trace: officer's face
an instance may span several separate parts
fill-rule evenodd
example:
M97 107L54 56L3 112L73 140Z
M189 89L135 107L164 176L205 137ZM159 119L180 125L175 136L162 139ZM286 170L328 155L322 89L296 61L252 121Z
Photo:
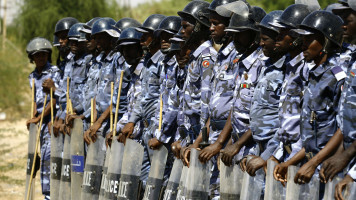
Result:
M39 52L34 54L33 53L32 58L36 66L37 67L41 67L45 66L49 59L49 53L47 52Z
M351 13L346 16L348 17L343 18L344 21L343 30L344 28L343 37L348 40L353 40L351 39L355 38L356 32L356 12L349 12Z
M187 21L183 20L181 23L182 26L181 33L183 35L183 39L187 41L190 37L194 29L194 25L190 23Z
M121 51L124 57L126 62L130 65L137 65L140 60L142 56L142 48L140 44L139 43L135 43L135 44L126 45L122 46L122 51Z
M246 50L251 45L255 38L256 33L255 32L251 30L249 30L240 32L235 32L234 31L233 36L234 45L237 51L242 52Z
M68 31L61 31L56 34L59 39L60 48L62 47L66 47L68 45L68 41L67 34L68 36Z
M70 40L69 42L71 51L73 54L78 55L84 53L86 48L86 42L79 42L75 40Z
M141 38L140 44L142 47L147 49L149 45L150 45L153 40L153 33L151 32L146 32L148 33L143 33L142 37Z
M274 55L275 51L275 44L276 44L274 39L273 39L269 36L265 34L264 35L261 31L260 38L260 46L264 49L262 49L265 56L268 57L272 57Z
M182 48L181 51L180 51L175 54L178 64L179 68L183 69L189 61L191 50L187 48Z
M226 20L222 17L216 13L211 13L209 17L209 21L211 24L210 29L212 38L215 42L220 43L223 37L225 36Z
M292 44L294 39L289 35L290 31L290 29L283 28L281 29L280 30L278 37L277 35L276 45L276 49L280 52L286 53L291 50Z
M320 54L323 48L323 45L325 41L324 36L323 38L322 34L319 34L315 33L317 34L307 35L303 36L303 45L302 50L303 48L303 54L306 60L307 61L311 61L315 59L320 56Z
M110 51L112 46L111 44L111 40L112 38L107 33L103 32L101 33L95 34L93 37L97 44L97 48L101 51L106 51L104 52Z
M85 44L87 44L86 46L88 51L90 51L90 52L95 50L97 48L97 44L95 40L92 38L90 34L86 34L86 39L89 41Z
M166 50L170 48L171 45L169 39L173 37L173 34L168 33L164 31L162 31L160 35L160 40L161 48L162 50Z

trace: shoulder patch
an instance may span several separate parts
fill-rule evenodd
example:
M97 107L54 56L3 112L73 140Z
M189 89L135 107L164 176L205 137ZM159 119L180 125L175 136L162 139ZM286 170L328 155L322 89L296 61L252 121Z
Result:
M237 58L233 60L233 64L236 64L239 60L239 58Z
M203 62L202 60L202 65L204 68L208 68L210 65L210 61L208 60L204 60Z
M350 75L353 77L355 77L355 73L352 71L351 70Z
M339 81L347 77L346 73L343 71L341 67L337 66L331 69L331 70L337 80L338 81Z

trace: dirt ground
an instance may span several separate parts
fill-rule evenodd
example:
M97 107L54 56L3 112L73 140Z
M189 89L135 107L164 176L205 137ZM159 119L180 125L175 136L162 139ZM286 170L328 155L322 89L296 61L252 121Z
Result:
M18 121L13 122L5 121L0 121L0 199L7 200L24 200L26 178L26 165L27 159L28 137L28 131L25 125L26 120L23 119ZM41 193L40 176L38 171L35 181L35 199L37 200L44 199Z

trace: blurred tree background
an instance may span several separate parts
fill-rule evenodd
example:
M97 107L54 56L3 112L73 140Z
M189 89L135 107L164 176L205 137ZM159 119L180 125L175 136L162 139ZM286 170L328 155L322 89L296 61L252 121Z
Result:
M25 51L26 44L32 38L38 36L44 37L52 41L54 28L57 21L64 17L71 16L76 18L82 22L86 22L95 17L111 17L116 20L126 17L132 17L142 22L151 14L158 13L166 15L176 15L177 11L181 10L191 0L168 0L154 1L147 3L141 4L133 8L118 5L115 0L24 0L13 23L7 26L7 37L4 47L0 46L0 98L0 112L6 112L8 118L21 117L29 117L29 111L30 91L27 78L30 72L34 69L34 65L30 64ZM275 10L283 10L289 5L294 3L294 0L246 0L252 5L256 5L262 7L268 12ZM319 2L324 9L328 4L337 2L337 0L324 0ZM52 60L56 60L57 52L55 48Z

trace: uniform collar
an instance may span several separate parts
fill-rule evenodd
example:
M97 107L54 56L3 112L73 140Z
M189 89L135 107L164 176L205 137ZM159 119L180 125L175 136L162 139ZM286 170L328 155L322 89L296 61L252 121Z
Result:
M109 51L111 52L105 57L105 61L107 61L111 62L115 56L117 54L113 51Z
M150 59L153 64L157 64L162 56L163 56L163 54L159 49Z
M223 49L219 50L219 54L221 54L225 56L225 57L227 56L235 49L234 44L235 43L231 42Z
M88 55L84 54L82 57L77 60L74 60L74 65L75 64L74 66L78 66L82 65L85 60L86 60L86 56ZM72 58L74 59L74 57Z
M301 52L301 53L292 59L287 62L286 67L287 65L286 70L286 74L289 74L291 72L295 73L297 69L297 67L296 66L300 64L303 61L304 57L303 52ZM287 58L288 59L290 59L290 55L288 53Z
M139 64L138 64L134 72L134 75L135 73L138 77L140 75L142 70L144 66L144 61L142 58Z
M241 61L244 66L248 69L250 69L250 68L256 61L260 56L262 52L262 48L258 47L260 48L257 49L251 54L247 57Z
M282 69L284 65L286 57L287 56L282 56L281 58L274 63L271 63L271 59L268 59L266 62L266 67L270 68L273 67L278 69Z
M50 69L52 65L48 62L47 63L42 71L42 72L40 75L37 69L36 67L32 73L36 76L40 76L44 74L47 74Z
M206 41L199 46L191 55L192 56L195 58L197 58L204 50L210 46L211 46L211 42L208 40Z
M320 65L316 67L315 68L315 64L314 64L312 69L311 69L310 73L314 74L315 77L317 77L321 75L326 71L332 67L333 66L337 66L337 61L335 56L333 56L328 59L327 60L327 61Z
M165 56L165 60L164 58L163 63L165 63L165 64L170 66L175 64L176 63L176 59L175 56L170 56L172 57Z

